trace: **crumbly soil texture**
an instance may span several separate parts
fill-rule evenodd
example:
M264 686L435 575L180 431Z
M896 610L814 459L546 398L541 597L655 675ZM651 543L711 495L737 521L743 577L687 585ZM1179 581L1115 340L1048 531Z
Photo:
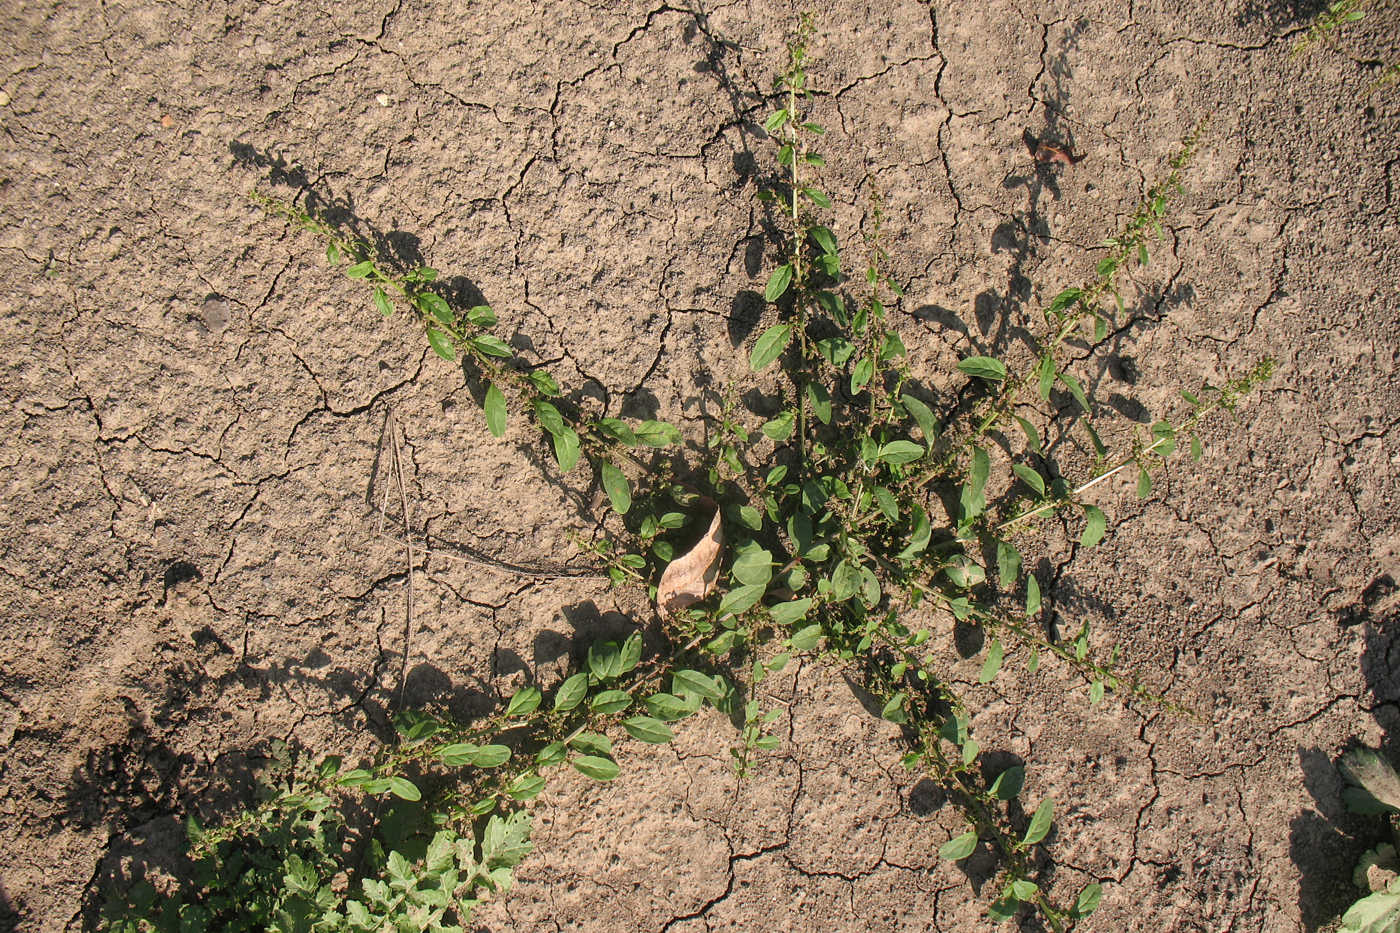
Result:
M601 536L602 496L576 473L564 478L520 420L501 441L490 436L462 369L434 357L409 316L379 317L364 286L329 268L315 238L266 217L247 192L314 199L404 262L434 265L463 306L489 301L521 358L547 363L590 412L669 419L699 444L719 391L744 380L754 334L775 320L759 294L776 256L754 189L775 158L762 127L796 11L780 3L476 3L428 0L9 3L0 58L0 483L0 928L48 931L88 928L116 865L170 858L184 812L230 813L245 801L276 737L316 753L364 754L389 737L392 711L417 704L475 717L525 682L555 683L577 641L657 625L646 601L612 588L572 536ZM1385 5L1299 56L1290 53L1321 4L1283 0L835 2L820 10L810 67L836 231L856 256L870 217L867 180L884 194L885 243L906 293L889 313L923 385L950 391L958 358L1018 348L1049 297L1084 278L1188 129L1210 117L1186 189L1107 339L1076 364L1098 414L1123 429L1182 410L1179 395L1276 357L1280 370L1234 417L1211 421L1199 465L1179 456L1140 502L1129 479L1098 490L1111 532L1093 551L1066 539L1036 566L1055 626L1122 645L1122 662L1201 718L1110 701L1091 707L1084 684L1051 662L977 686L980 658L946 647L988 755L1027 766L1026 798L1058 800L1044 883L1063 898L1091 880L1105 887L1091 930L1323 930L1355 895L1349 869L1377 831L1341 808L1334 759L1349 739L1388 744L1400 722L1397 473L1400 469L1400 86L1367 93L1382 63L1400 58L1400 11ZM838 667L807 661L764 683L766 702L786 710L780 745L741 783L730 772L731 723L715 712L682 724L673 746L618 745L623 775L607 786L560 776L536 805L536 846L512 891L471 918L477 931L988 930L990 861L940 862L936 851L961 825L956 809L903 767L900 731L867 711ZM1025 132L1084 156L1074 165L1032 162ZM419 540L409 618L404 531ZM386 457L403 463L402 498Z

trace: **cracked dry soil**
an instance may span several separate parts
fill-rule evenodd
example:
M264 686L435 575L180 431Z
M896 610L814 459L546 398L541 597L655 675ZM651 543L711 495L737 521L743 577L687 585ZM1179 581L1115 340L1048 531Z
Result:
M185 807L233 807L276 735L318 750L371 748L408 670L407 701L478 713L525 674L553 679L574 634L612 633L651 616L592 572L567 532L595 533L596 491L560 481L531 442L491 439L458 370L434 358L403 316L380 322L358 284L328 270L314 242L264 218L243 196L272 173L282 194L312 189L408 258L421 257L496 308L517 346L614 414L663 416L700 436L700 389L743 377L746 337L771 314L755 296L767 272L753 176L773 158L759 126L793 12L783 4L366 2L10 2L3 4L0 228L4 532L0 544L0 928L71 930L87 924L110 859L170 851ZM1397 724L1397 475L1400 408L1400 88L1364 97L1373 64L1400 54L1394 10L1351 27L1341 48L1288 56L1315 4L1147 0L837 3L822 12L812 68L839 234L854 243L866 203L854 193L867 172L886 195L888 248L908 294L892 314L918 372L937 386L959 356L1009 347L1043 301L1093 268L1095 252L1195 120L1213 119L1164 242L1130 287L1128 311L1081 369L1100 412L1123 429L1192 388L1274 355L1281 370L1235 420L1211 423L1202 464L1175 463L1144 503L1125 485L1104 490L1111 535L1090 553L1059 537L1038 571L1062 625L1087 618L1149 682L1205 714L1203 724L1113 703L1090 709L1081 686L1051 665L976 688L976 658L951 668L981 709L973 728L994 755L1029 763L1028 795L1058 799L1051 884L1060 893L1106 882L1093 930L1313 931L1341 909L1367 826L1342 814L1331 761L1347 738L1389 739ZM717 717L686 723L675 746L623 749L623 777L608 787L564 779L538 805L537 851L522 866L517 890L476 917L479 930L969 930L985 928L983 878L935 858L958 818L902 770L897 732L863 710L836 670L808 663L767 685L791 714L782 745L737 792L727 768L728 726ZM416 575L416 626L405 652L403 551L379 533L377 446L390 409L403 433L412 530L434 548ZM1035 170L1020 139L1026 130L1073 146L1083 163Z

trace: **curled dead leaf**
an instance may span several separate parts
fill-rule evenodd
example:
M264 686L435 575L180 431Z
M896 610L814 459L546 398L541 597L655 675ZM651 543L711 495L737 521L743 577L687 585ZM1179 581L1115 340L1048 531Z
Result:
M712 592L718 577L723 541L720 509L711 500L703 500L706 505L715 505L715 513L707 531L691 549L671 562L662 574L657 593L657 606L664 617L703 599Z

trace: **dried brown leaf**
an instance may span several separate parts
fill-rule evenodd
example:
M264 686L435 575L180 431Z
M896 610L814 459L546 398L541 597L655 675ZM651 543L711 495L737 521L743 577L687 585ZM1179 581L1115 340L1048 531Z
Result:
M707 531L691 549L671 562L666 568L658 585L657 604L662 615L666 616L701 600L712 592L718 577L723 541L720 509L716 506L715 513Z

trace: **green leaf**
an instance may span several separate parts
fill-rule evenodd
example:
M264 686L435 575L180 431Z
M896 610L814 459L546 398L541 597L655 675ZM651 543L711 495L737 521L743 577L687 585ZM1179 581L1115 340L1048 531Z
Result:
M1054 798L1046 798L1038 807L1031 820L1025 836L1021 843L1024 848L1042 841L1048 833L1053 820L1054 806Z
M375 264L369 260L365 260L347 267L345 273L348 277L355 278L365 278L375 269Z
M879 448L877 460L892 464L903 464L911 462L920 458L925 454L926 450L923 446L907 440L897 440L886 444Z
M532 404L538 420L542 428L552 435L556 436L567 429L562 416L556 406L549 402L537 399Z
M662 692L647 698L644 702L651 715L657 719L667 722L674 721L688 717L698 709L700 701L698 696L682 698L672 694Z
M663 421L647 420L634 429L634 433L639 441L652 447L662 447L681 442L681 433L675 426Z
M1201 460L1203 453L1202 445L1198 436L1192 434L1191 439L1190 451L1193 462L1198 462Z
M627 673L635 669L640 661L643 645L643 636L641 631L634 631L623 643L620 649L618 662L619 674Z
M490 383L486 391L483 406L488 428L492 435L499 438L504 436L508 415L505 396L495 383Z
M973 356L960 361L957 365L958 370L970 376L991 381L1000 381L1005 379L1007 375L1007 368L1002 362L994 358L982 356Z
M1371 894L1354 903L1342 917L1339 929L1342 933L1396 933L1400 928L1400 892L1379 891Z
M579 458L579 439L576 432L569 428L565 428L552 436L553 444L556 459L562 473L568 474L577 463Z
M530 800L542 793L546 786L546 780L541 775L525 773L519 776L506 787L507 795L516 800Z
M560 388L557 382L548 371L541 369L536 369L526 373L526 377L545 397L557 397L560 393Z
M1016 420L1021 428L1027 439L1027 445L1031 452L1039 455L1041 451L1041 441L1037 431L1031 423L1023 418L1016 416Z
M1041 591L1036 577L1032 574L1027 577L1027 596L1026 600L1025 613L1027 617L1033 617L1039 612L1041 605Z
M898 504L894 496L886 487L880 486L873 489L873 495L881 511L890 522L896 522L899 516Z
M1077 919L1086 917L1093 913L1099 906L1102 895L1102 889L1099 883L1095 882L1087 885L1080 891L1071 914Z
M326 254L328 261L331 265L338 265L341 255L340 250L336 242L332 241L327 243L326 250Z
M426 331L428 342L435 353L445 360L452 361L456 358L455 350L451 338L434 327L428 327Z
M392 315L394 311L393 306L386 293L381 287L375 287L373 294L373 301L376 308L383 316L387 317Z
M1154 441L1154 450L1164 458L1169 456L1176 450L1176 445L1174 428L1169 422L1161 421L1152 424L1151 431Z
M1022 563L1022 555L1013 545L1005 541L997 541L997 552L998 576L1001 587L1009 587L1013 585L1020 574Z
M597 422L597 426L602 433L629 447L636 446L639 442L637 436L627 424L619 419L613 418L602 418Z
M542 699L542 695L538 689L532 686L523 688L513 696L507 707L506 716L510 717L527 715L538 708Z
M803 192L806 197L819 207L828 210L832 208L832 203L825 193L814 187L806 187Z
M694 695L713 702L718 701L723 694L720 686L716 684L715 679L698 671L684 669L674 672L672 680L672 687L673 693Z
M789 113L787 109L781 109L768 116L764 123L764 129L771 135L776 135L779 130L786 124L789 118Z
M787 291L791 282L794 270L791 264L783 264L775 269L765 286L764 297L767 302L775 302Z
M806 389L807 397L812 406L813 412L822 424L830 424L832 416L832 404L830 395L825 386L814 382L809 382Z
M582 753L606 757L612 755L612 742L607 736L599 733L584 732L574 736L568 740L568 746Z
M767 584L748 584L733 589L724 595L717 610L719 616L737 615L753 607L762 598L767 588Z
M566 746L561 741L554 741L541 748L535 755L535 762L540 767L549 767L563 762L567 754Z
M931 526L928 518L922 507L915 506L913 525L908 544L897 556L901 560L911 560L919 555L927 546L931 537Z
M780 356L790 341L792 330L791 325L775 325L764 332L758 339L750 358L750 364L752 371L759 372L768 366Z
M1025 769L1023 765L1014 765L1001 772L993 782L989 789L989 793L996 798L1009 801L1015 798L1020 792L1024 785Z
M773 560L771 552L765 549L751 546L741 551L737 556L731 568L732 575L740 584L766 587L773 577Z
M611 759L588 755L581 755L571 759L571 765L579 772L592 779L605 782L610 781L617 777L620 772L618 765Z
M953 838L944 844L939 851L940 858L956 861L969 857L975 850L978 842L978 834L976 830L972 830Z
M907 697L904 691L897 691L884 705L881 712L881 717L889 722L902 723L907 722L908 718L904 705Z
M873 377L874 371L874 360L868 357L863 357L856 362L852 370L850 381L850 390L852 394L857 394L868 384Z
M925 442L931 444L938 435L938 424L930 408L923 402L917 398L906 393L901 395L900 401L905 410L911 415L922 432Z
M511 758L511 750L507 746L496 744L479 747L472 752L470 758L470 763L477 767L484 768L492 768L501 766Z
M1104 536L1106 528L1106 518L1103 512L1095 506L1084 506L1084 512L1086 519L1086 524L1080 539L1081 547L1091 548L1098 544Z
M879 356L880 361L885 362L905 355L908 351L902 341L896 333L891 332L886 335L881 348Z
M863 581L859 566L843 559L837 566L832 576L833 596L838 602L847 600L856 594L859 590Z
M1098 705L1103 699L1105 690L1105 686L1103 681L1096 678L1090 683L1089 697L1092 705Z
M600 473L603 486L614 510L621 515L625 515L631 507L632 502L630 486L627 479L620 469L609 461L602 461L600 465Z
M566 711L575 708L582 700L586 694L588 685L589 677L587 673L580 672L570 676L561 683L555 694L553 706L555 710Z
M792 649L799 652L813 650L817 645L822 635L822 628L820 624L813 624L804 627L792 635L788 641Z
M788 410L781 413L775 418L765 423L761 429L764 435L776 441L786 440L792 433L795 425L796 417L795 412Z
M590 707L595 711L603 715L610 715L624 710L632 704L632 696L623 690L607 690L601 692L590 699Z
M455 323L455 317L450 307L445 299L433 292L421 292L415 299L421 310L430 315L441 323L451 328Z
M825 254L836 254L838 251L836 239L830 230L824 226L815 226L809 232L809 234Z
M969 470L969 483L970 497L981 500L990 472L990 462L988 453L984 448L974 445L971 464Z
M979 674L979 683L985 684L991 682L1002 667L1004 655L1004 649L999 639L994 639L988 649L986 658Z
M497 321L496 316L492 308L486 305L478 305L469 309L467 313L467 318L470 323L477 327L490 327L495 325Z
M511 358L514 354L510 347L494 335L482 334L471 338L471 342L475 348L486 355L504 358Z
M1086 413L1093 413L1082 387L1078 380L1073 376L1066 372L1060 372L1058 375L1059 380L1067 387L1073 397L1076 401Z
M1152 483L1150 475L1146 469L1140 467L1137 482L1137 495L1139 499L1145 499L1150 495L1152 487Z
M1043 497L1045 493L1045 486L1043 478L1035 469L1026 464L1016 463L1012 468L1015 474L1025 482L1039 497Z
M1064 310L1079 299L1082 293L1081 289L1075 287L1071 287L1064 290L1053 299L1048 307L1047 312L1053 314L1057 314Z
M411 802L421 800L421 793L415 784L403 776L395 776L389 779L389 791L401 799Z
M1056 376L1056 372L1053 357L1047 355L1041 359L1038 369L1038 395L1043 400L1048 400Z
M1392 810L1400 810L1400 776L1389 762L1374 750L1366 747L1358 747L1345 752L1340 763L1340 772L1350 782L1357 785L1382 805Z
M627 719L622 722L624 729L634 738L640 741L652 744L664 744L670 742L674 737L674 733L666 723L652 717L639 715Z

